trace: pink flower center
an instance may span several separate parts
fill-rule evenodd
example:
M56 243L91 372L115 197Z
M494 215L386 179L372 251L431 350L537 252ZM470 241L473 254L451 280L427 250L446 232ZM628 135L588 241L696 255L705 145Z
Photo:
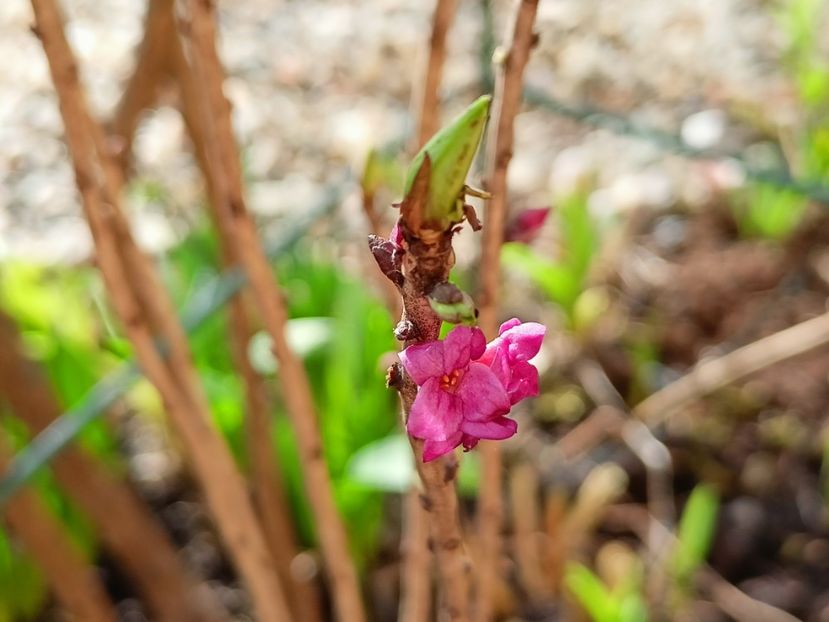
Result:
M455 369L449 374L444 374L440 380L440 388L443 390L454 394L457 390L463 373L461 369Z

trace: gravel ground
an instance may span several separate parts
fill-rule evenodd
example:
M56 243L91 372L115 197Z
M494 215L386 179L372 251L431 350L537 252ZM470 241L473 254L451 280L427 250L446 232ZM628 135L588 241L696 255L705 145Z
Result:
M431 4L397 0L285 2L254 0L244 3L220 2L222 53L229 75L225 88L234 105L235 128L243 145L251 208L264 218L302 208L320 196L322 184L342 177L343 168L358 170L369 147L400 139L410 130L410 90L423 64ZM604 106L673 132L684 126L688 138L709 145L728 144L732 128L720 110L758 109L766 120L782 123L792 115L792 98L778 67L784 41L772 14L756 0L632 0L604 3L597 0L545 0L539 7L540 44L528 70L528 82L566 101ZM30 32L31 10L25 0L5 0L0 11L0 167L0 258L22 257L50 262L78 262L90 256L90 239L82 219L62 137L62 127L42 50ZM596 208L613 211L643 204L661 208L680 199L705 200L700 172L680 159L665 156L648 143L581 126L543 111L531 110L519 118L514 162L511 171L512 189L519 203L546 203L588 172L597 172ZM150 250L161 250L175 241L193 220L201 191L180 118L168 100L145 117L136 142L136 178L128 202L140 241ZM75 0L62 2L68 18L67 32L79 57L93 109L105 120L113 110L133 62L133 50L140 39L144 4L122 0ZM445 75L446 115L464 106L480 88L479 52L482 23L479 1L463 0L451 37ZM500 36L510 2L495 2L495 22Z

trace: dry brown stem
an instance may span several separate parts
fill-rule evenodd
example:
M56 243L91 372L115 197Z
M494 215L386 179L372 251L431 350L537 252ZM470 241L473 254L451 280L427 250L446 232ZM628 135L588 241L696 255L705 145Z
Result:
M510 471L510 490L516 561L520 580L531 600L536 602L551 594L542 569L540 538L541 532L539 524L540 511L538 498L539 490L538 474L535 466L521 462Z
M633 413L650 425L664 421L686 405L723 387L744 379L754 373L772 365L816 349L829 343L829 312L759 340L720 357L698 363L696 367L684 376L648 397L633 409Z
M437 0L434 11L430 38L428 62L421 95L420 115L417 139L417 148L421 147L436 133L440 126L440 99L439 94L447 48L447 35L457 10L457 0Z
M399 617L400 622L425 622L430 619L431 601L431 569L432 556L428 549L429 517L423 507L418 488L412 488L406 495L404 501L404 517L401 550L403 560Z
M150 0L144 23L144 35L137 52L137 62L119 102L110 126L110 134L116 142L119 163L123 171L127 169L131 157L133 140L142 114L155 102L169 66L170 44L175 34L175 28L173 16L173 0Z
M520 109L524 71L535 40L533 30L538 0L522 0L517 8L511 30L509 48L497 74L492 111L492 122L487 143L486 189L492 194L486 210L481 266L480 325L489 340L496 336L501 273L500 266L500 251L503 240L506 211L508 167L512 156L514 140L514 119ZM483 546L477 572L476 599L477 604L476 619L486 621L492 618L492 597L498 578L498 564L501 546L502 498L502 463L499 444L491 441L482 441L480 445L483 464L481 481L479 523L480 540Z
M65 38L59 12L53 0L32 0L36 23L57 92L78 187L96 247L97 260L115 309L125 328L144 372L160 393L173 423L182 439L198 480L207 497L207 503L231 556L250 590L257 611L261 619L286 620L290 618L272 561L266 553L265 543L242 480L225 444L212 427L206 401L193 368L183 330L177 321L166 293L159 285L149 261L136 247L120 208L121 172L107 151L103 131L90 115L79 81L74 57ZM168 362L161 358L154 345L154 328L165 338L170 349Z
M196 81L203 95L203 127L206 136L205 155L216 192L221 224L220 233L229 237L228 246L234 248L249 277L256 303L264 324L272 339L274 352L280 363L280 378L287 407L296 433L306 490L314 516L338 615L341 620L358 622L365 618L357 574L349 555L346 534L333 499L333 491L322 448L320 433L309 382L302 362L289 347L285 337L287 315L280 290L265 256L252 219L245 206L238 151L232 129L229 104L222 91L224 75L216 50L214 9L211 3L193 0L187 3L189 23L179 29L190 49Z
M12 532L18 537L29 554L34 558L46 577L57 598L70 614L78 620L93 622L115 622L118 617L94 568L87 564L60 524L36 495L29 490L21 490L10 499L4 508L5 518ZM6 472L10 462L10 451L4 439L0 439L0 473Z
M79 449L67 448L52 464L57 481L73 500L89 515L104 545L130 576L146 599L160 621L168 622L214 620L227 619L222 604L206 589L199 589L180 561L168 537L146 506L132 490L109 473L105 466ZM24 355L19 335L10 318L0 313L0 395L6 399L16 415L26 423L32 433L39 433L60 416L62 411L45 377L36 364Z
M264 379L252 368L246 349L254 331L251 324L252 304L244 291L231 298L229 321L231 345L235 367L241 376L245 387L246 439L251 468L250 476L254 500L271 554L274 560L295 617L310 622L321 619L320 598L312 576L300 577L291 572L291 564L299 553L297 538L288 510L283 482L274 451L269 417L270 406ZM170 54L170 68L179 89L181 112L193 145L194 154L205 181L212 215L217 228L226 232L220 236L222 259L225 268L239 267L241 262L235 248L229 244L233 236L226 229L229 225L219 206L219 195L206 158L206 140L203 127L204 113L194 74L186 59L178 34L174 30Z
M779 608L753 598L729 582L710 566L703 564L697 571L696 582L700 589L708 592L715 604L737 622L797 622L797 618ZM623 524L631 529L642 541L647 541L653 528L646 511L638 505L626 504L609 507L606 513L608 520ZM677 539L665 525L657 524L668 549L673 550L677 545Z

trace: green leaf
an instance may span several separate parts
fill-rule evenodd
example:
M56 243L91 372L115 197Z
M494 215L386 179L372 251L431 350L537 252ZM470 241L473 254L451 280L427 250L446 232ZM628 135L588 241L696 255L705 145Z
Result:
M347 467L347 472L351 478L374 489L385 492L405 493L416 480L416 473L411 446L407 437L402 434L395 434L369 444L357 451L353 456Z
M306 358L313 353L322 349L332 339L332 318L320 317L305 317L288 320L286 328L286 338L291 349L301 358ZM278 362L272 351L272 339L266 331L260 331L251 338L248 347L248 355L255 370L262 374L274 374L278 368Z
M591 617L594 622L617 622L618 618L617 613L618 604L613 596L601 580L587 567L578 563L568 563L565 570L564 582L566 586L573 594L579 603Z
M470 168L485 128L491 101L491 95L484 95L478 99L448 125L435 134L417 154L408 168L403 194L408 195L411 190L415 177L423 164L427 153L431 162L431 173L428 204L425 211L425 220L436 230L444 230L453 223L461 222L463 218L462 203L457 202L461 194Z
M703 563L708 553L714 534L719 506L719 496L711 486L701 484L694 489L688 499L679 524L677 545L673 556L672 567L674 576L679 583L686 583L699 566Z

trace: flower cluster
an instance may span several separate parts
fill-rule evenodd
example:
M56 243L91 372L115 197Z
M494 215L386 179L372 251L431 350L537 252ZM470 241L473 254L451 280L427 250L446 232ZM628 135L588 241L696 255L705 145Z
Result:
M538 353L546 330L542 324L525 323L513 318L502 325L498 337L488 344L480 329L461 325L454 328L444 340L409 346L399 355L404 368L420 389L410 411L407 426L409 434L425 441L423 460L427 462L451 451L461 444L468 450L476 445L480 439L500 440L514 435L518 424L507 416L512 405L525 398L538 394L538 372L529 360Z

